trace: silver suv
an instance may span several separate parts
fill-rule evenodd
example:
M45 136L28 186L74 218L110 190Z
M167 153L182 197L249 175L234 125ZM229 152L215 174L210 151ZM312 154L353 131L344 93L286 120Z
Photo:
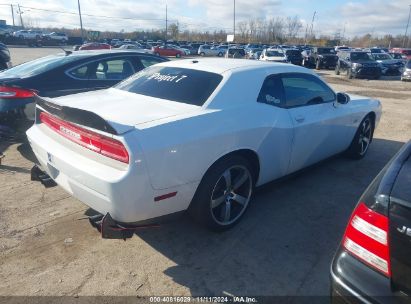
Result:
M214 56L223 57L225 50L216 46L206 45L201 45L198 50L198 55L203 56Z

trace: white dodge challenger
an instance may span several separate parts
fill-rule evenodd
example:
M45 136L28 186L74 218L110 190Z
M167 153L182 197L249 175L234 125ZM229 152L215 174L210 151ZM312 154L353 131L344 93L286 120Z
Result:
M114 220L120 223L135 223L160 217L188 209L195 219L216 230L228 229L238 222L248 207L255 187L297 171L336 154L343 152L355 159L360 159L365 155L372 140L374 130L381 116L381 103L377 100L335 92L311 70L292 65L243 60L200 59L167 62L155 65L136 74L110 89L50 99L38 98L35 123L27 132L29 141L42 169L61 187L92 208L103 214L109 213Z

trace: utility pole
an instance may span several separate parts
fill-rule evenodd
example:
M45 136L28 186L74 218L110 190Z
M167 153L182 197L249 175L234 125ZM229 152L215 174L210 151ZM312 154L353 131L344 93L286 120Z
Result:
M311 24L310 29L310 36L312 36L313 32L313 25L315 18L317 12L315 10L313 15Z
M166 22L165 37L165 44L167 44L167 40L168 28L168 8L166 3Z
M81 34L82 42L84 42L84 34L83 29L82 18L81 13L80 0L78 0L78 7L79 17L81 30Z
M346 27L346 21L344 24L343 32L341 40L342 40L342 44L344 44L345 35Z
M235 39L236 27L236 0L233 0L234 2L233 18L233 39L234 37L233 43Z
M408 37L407 38L408 29L410 21L411 13L411 5L408 6L410 7L409 14L407 24L404 36L402 47L404 48L405 46L405 42ZM408 41L407 44L408 46Z
M12 15L13 27L15 26L14 11L13 6L14 5L10 4L11 10Z
M22 16L22 12L19 4L17 4L18 6L18 12L20 16L20 23L22 28L24 28L24 26Z

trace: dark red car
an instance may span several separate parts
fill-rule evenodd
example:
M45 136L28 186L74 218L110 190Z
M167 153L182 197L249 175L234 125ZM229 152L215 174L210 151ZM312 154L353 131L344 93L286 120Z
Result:
M158 56L171 56L179 58L185 55L184 51L183 51L167 45L162 45L164 46L157 46L152 48L153 53Z
M392 48L390 51L390 52L395 53L399 53L404 57L402 58L411 59L411 49L407 48Z
M109 44L103 43L87 43L80 46L79 50L94 50L107 49L111 49L111 46Z

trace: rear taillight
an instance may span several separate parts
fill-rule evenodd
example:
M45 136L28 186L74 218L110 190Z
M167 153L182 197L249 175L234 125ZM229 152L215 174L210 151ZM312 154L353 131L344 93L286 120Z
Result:
M365 203L361 202L352 214L344 235L342 244L345 249L365 263L387 276L391 276L390 259L388 241L388 227L389 221L387 217L368 208Z
M129 163L129 156L127 151L123 144L119 141L111 138L88 130L62 120L45 112L40 112L40 121L62 136L86 148L110 158L117 160L124 163Z
M35 91L20 88L16 87L0 86L0 98L7 98L12 99L23 98L27 98L34 97L35 93Z

